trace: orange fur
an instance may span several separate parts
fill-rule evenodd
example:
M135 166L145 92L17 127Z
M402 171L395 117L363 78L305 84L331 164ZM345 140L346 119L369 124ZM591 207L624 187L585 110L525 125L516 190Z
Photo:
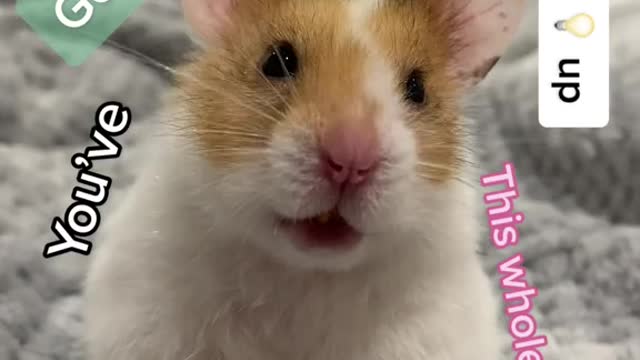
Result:
M422 163L418 165L418 171L431 181L438 182L446 181L456 174L461 164L463 140L463 132L458 104L461 85L449 73L450 47L448 29L435 8L427 1L399 1L387 3L383 9L375 14L372 20L372 29L380 43L388 52L387 56L392 60L397 70L398 91L402 91L403 80L414 68L424 72L428 101L427 107L412 111L410 123L418 138L418 155Z
M179 80L179 87L192 120L198 142L217 166L227 166L260 159L260 150L267 147L272 134L280 128L300 126L310 128L319 138L325 129L341 121L361 121L362 126L370 126L380 105L365 97L362 86L366 75L364 65L370 53L348 30L347 0L304 1L300 0L281 0L276 1L240 1L232 16L232 25L223 35L217 47L204 53L186 68ZM428 2L410 1L391 2L373 13L367 25L374 39L383 50L386 61L394 66L398 92L402 93L405 79L414 68L425 73L428 105L419 109L408 106L410 118L404 119L416 133L418 141L419 174L433 182L444 182L457 174L461 160L462 130L457 103L460 87L448 71L449 45L446 28ZM268 83L259 70L268 46L283 40L291 42L297 50L300 61L300 73L291 83L279 82Z

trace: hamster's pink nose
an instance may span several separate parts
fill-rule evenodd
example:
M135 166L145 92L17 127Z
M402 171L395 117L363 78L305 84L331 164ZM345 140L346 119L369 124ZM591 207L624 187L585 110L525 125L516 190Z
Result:
M335 184L340 186L346 183L357 185L364 183L373 174L379 163L381 158L380 144L376 130L372 124L362 124L346 121L327 130L321 140L325 173L328 179Z

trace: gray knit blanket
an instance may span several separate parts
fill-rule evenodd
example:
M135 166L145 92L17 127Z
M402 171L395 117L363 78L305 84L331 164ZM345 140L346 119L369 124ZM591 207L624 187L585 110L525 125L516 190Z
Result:
M524 255L528 281L540 290L534 301L534 315L549 344L541 349L547 359L583 360L640 359L640 117L640 45L637 41L637 24L640 20L640 3L636 0L612 0L612 121L604 130L546 130L537 125L537 21L534 1L526 24L510 52L469 102L468 120L477 137L476 151L480 171L497 172L504 161L514 162L521 187L521 197L516 200L516 209L526 214L517 251ZM41 42L15 14L15 1L0 0L0 360L85 360L83 342L82 281L89 258L73 255L46 260L41 256L44 244L53 240L49 227L54 216L62 216L70 201L77 171L70 164L71 156L87 147L95 110L101 103L111 100L122 101L133 110L134 124L120 140L124 148L120 159L104 161L99 171L114 178L110 202L100 210L107 218L126 193L144 159L141 144L171 79L166 72L131 54L132 50L163 64L176 65L191 46L182 23L178 0L148 0L112 37L112 43L104 45L81 68L69 68ZM481 254L498 291L496 264L511 254L491 247L485 232ZM505 347L505 359L515 357L512 351Z

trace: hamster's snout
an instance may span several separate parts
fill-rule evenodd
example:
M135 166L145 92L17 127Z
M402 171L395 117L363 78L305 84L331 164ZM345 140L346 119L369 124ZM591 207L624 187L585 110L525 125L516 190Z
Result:
M380 142L374 124L369 121L343 121L335 124L321 134L320 149L323 169L323 173L331 184L336 187L341 188L346 185L357 186L364 184L376 170L381 160L381 151Z

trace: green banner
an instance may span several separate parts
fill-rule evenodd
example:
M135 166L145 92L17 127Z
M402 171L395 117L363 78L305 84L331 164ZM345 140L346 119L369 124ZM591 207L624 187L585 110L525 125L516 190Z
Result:
M17 12L49 46L71 66L81 65L141 4L144 0L18 0L16 7Z

